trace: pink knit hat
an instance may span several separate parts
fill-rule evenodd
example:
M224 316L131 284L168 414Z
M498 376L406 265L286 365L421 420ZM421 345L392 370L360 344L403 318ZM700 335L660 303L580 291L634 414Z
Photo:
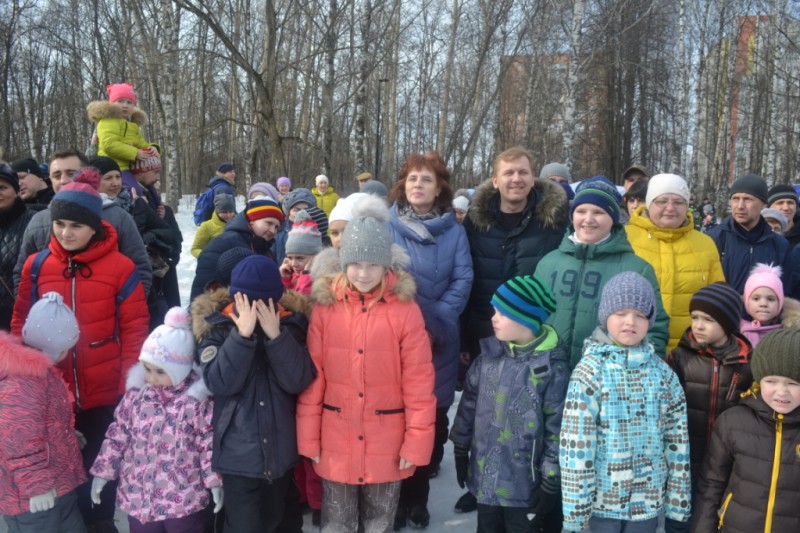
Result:
M745 284L743 295L745 306L753 292L759 288L764 287L771 289L777 296L779 304L779 311L782 310L784 303L784 293L781 278L782 271L780 267L770 264L758 263L753 269Z
M121 83L119 84L109 84L106 88L109 98L109 102L114 102L122 98L130 99L135 105L136 101L136 98L132 84L128 83Z

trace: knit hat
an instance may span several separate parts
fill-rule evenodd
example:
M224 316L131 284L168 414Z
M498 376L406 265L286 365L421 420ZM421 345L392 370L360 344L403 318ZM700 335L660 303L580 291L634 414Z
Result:
M247 257L255 254L249 247L238 246L227 250L220 255L216 267L216 272L215 281L224 286L229 286L231 282L231 275L233 270L240 261Z
M102 177L99 170L92 166L88 167L83 167L76 172L73 176L72 183L82 183L90 186L95 190L99 189L100 184Z
M792 185L782 184L778 184L769 189L768 194L768 199L767 203L770 207L775 202L782 199L788 199L793 200L797 205L798 201L798 194Z
M194 359L195 343L191 325L192 321L188 311L180 307L173 307L165 315L164 323L151 332L145 341L140 352L139 360L162 369L168 374L174 386L184 381L192 371Z
M598 310L600 324L605 328L609 316L622 309L631 309L639 311L648 318L651 329L655 319L655 295L652 286L641 274L630 271L626 271L613 276L603 287L600 304Z
M291 187L291 182L290 178L283 176L284 177L279 177L276 183L277 183L277 187L279 187L285 184Z
M328 218L323 210L314 205L306 209L305 210L316 225L323 239L327 236L329 227Z
M800 383L800 358L798 352L800 345L800 328L789 328L771 331L762 338L754 350L751 366L754 380L758 382L766 376L776 376L785 377Z
M352 208L360 199L367 197L367 194L362 192L355 192L345 198L340 198L337 202L330 215L327 219L331 222L338 220L350 221L353 217Z
M726 283L722 282L715 282L700 289L691 297L689 311L700 311L706 313L719 323L727 336L739 330L740 321L743 313L743 306L741 297L735 289Z
M768 200L768 188L765 180L759 176L752 173L748 173L737 179L731 184L730 191L730 196L739 193L749 194L761 200L766 203Z
M315 184L318 185L322 182L327 182L329 181L327 177L327 176L320 174L315 177Z
M225 162L220 165L218 169L218 172L222 174L235 170L235 165L231 163L227 162Z
M135 105L136 101L136 96L132 84L128 83L121 83L117 84L110 84L105 87L109 98L109 102L114 102L120 99L125 98L131 100Z
M252 255L241 260L234 268L231 274L230 295L234 296L238 291L247 296L251 302L259 299L266 303L271 299L276 306L285 291L278 266L270 259L262 255Z
M558 176L566 178L569 182L572 179L570 171L567 166L560 163L553 162L545 165L540 171L539 178L544 179L554 176Z
M452 204L453 208L459 210L463 211L467 211L469 207L470 203L469 199L463 196L458 196L453 199Z
M614 224L618 224L620 217L620 206L621 198L616 186L612 183L604 176L595 176L580 183L577 188L570 212L571 218L577 206L587 203L598 206L605 211L612 219Z
M575 196L575 192L574 190L569 183L563 182L562 181L559 185L561 186L567 196L569 202L573 201Z
M373 174L369 172L362 172L356 176L356 180L360 182L373 179Z
M160 155L156 154L157 155L152 155L146 159L134 161L130 168L131 172L135 174L146 173L144 172L159 170L162 168Z
M216 194L215 193L213 202L214 206L214 210L219 213L220 212L236 212L235 204L235 200L233 195L226 193L220 192Z
M71 348L77 343L79 336L79 327L74 314L70 308L63 303L63 297L58 292L48 292L43 295L30 309L22 331L22 336L25 344L43 352L55 361L63 351Z
M19 190L19 179L16 171L12 169L12 167L7 164L0 162L0 179L8 182L14 189L18 194Z
M13 170L18 173L23 172L36 175L38 177L46 181L47 177L43 172L37 161L32 158L14 160L10 165Z
M254 193L259 193L260 196L265 196L274 200L277 202L280 193L278 191L272 184L265 182L257 182L252 185L248 191L248 198L249 200Z
M531 330L538 337L542 325L556 309L556 301L551 291L544 283L534 276L517 276L503 283L496 291L491 300L491 304L503 315Z
M275 200L265 197L260 197L251 200L247 203L245 211L246 219L250 222L265 218L276 218L280 224L284 219L284 215L279 205Z
M361 187L360 192L364 193L369 194L383 198L387 198L389 193L387 187L381 182L377 180L372 179L368 181Z
M781 228L781 233L786 232L787 228L787 223L786 218L783 213L776 209L772 208L764 208L761 212L762 218L766 219L770 218L773 219L779 223Z
M282 205L285 216L288 216L293 206L300 202L306 203L309 207L317 205L316 198L310 190L306 188L298 188L287 193L283 200Z
M339 256L343 271L349 264L366 261L382 265L389 269L392 264L392 239L387 226L389 218L388 206L378 197L369 195L354 204L352 208L353 218L348 224L340 243Z
M116 171L120 172L121 170L119 166L116 161L112 158L104 156L95 156L89 159L89 164L98 170L102 176L112 171Z
M648 208L649 209L652 202L659 196L665 194L674 194L681 197L687 202L689 202L691 195L689 188L685 180L680 176L673 174L658 174L649 179L645 201Z
M98 231L102 228L102 200L95 187L84 181L74 179L85 172L91 183L93 177L97 177L96 183L99 183L99 171L92 167L84 167L74 177L72 182L62 186L58 193L54 196L50 204L51 220L68 220L85 224ZM88 176L93 172L94 176Z
M782 270L780 266L776 266L771 264L757 263L753 269L745 284L743 292L743 302L748 302L753 292L759 288L764 287L771 289L777 296L779 305L778 310L782 310L784 303L784 296L783 285L781 279Z
M296 215L291 229L288 233L288 235L285 245L285 253L290 254L315 255L321 251L322 247L321 233L316 224L305 210L301 210Z

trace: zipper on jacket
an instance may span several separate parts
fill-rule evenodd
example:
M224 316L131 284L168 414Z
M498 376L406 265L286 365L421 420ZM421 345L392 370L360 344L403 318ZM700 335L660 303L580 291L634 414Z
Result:
M713 368L711 392L710 406L707 429L706 444L708 444L711 437L715 416L719 383L719 363L716 359L712 357Z
M736 371L732 377L728 394L726 397L726 401L733 401L736 391L736 386L738 385L739 377L739 373Z
M404 413L404 408L399 408L395 409L377 410L375 412L376 415L383 415L400 414Z
M777 489L777 482L780 469L780 463L782 443L782 424L783 414L777 414L778 419L776 422L776 440L773 461L772 471L767 509L764 532L771 533L772 529L773 516Z
M327 410L334 411L334 412L341 413L341 408L333 406L323 403L322 407Z
M732 498L733 494L731 491L726 497L722 506L719 512L718 530L721 530L724 524L724 518L728 507Z
M73 377L75 385L75 395L76 409L81 411L81 406L80 393L78 381L78 372L77 368L78 364L77 357L77 351L74 346L71 350L72 354L73 370ZM75 306L76 298L76 277L73 275L71 282L71 298L73 310L76 312Z

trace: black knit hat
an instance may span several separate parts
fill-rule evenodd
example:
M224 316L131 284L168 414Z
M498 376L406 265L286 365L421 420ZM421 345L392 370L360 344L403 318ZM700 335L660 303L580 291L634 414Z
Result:
M789 328L772 331L765 335L759 342L754 351L751 366L754 379L756 383L766 376L781 376L800 382L800 328Z
M10 165L13 170L18 173L23 172L33 174L46 181L46 176L35 159L31 158L26 158L13 161Z
M230 296L234 296L238 291L247 296L251 302L260 299L266 304L270 298L276 305L284 293L284 288L278 266L270 259L261 255L252 255L241 260L231 272Z
M700 311L706 313L719 323L727 336L739 330L740 320L743 313L742 297L733 287L723 282L715 282L698 290L692 297L690 303L690 311Z
M229 286L231 282L231 274L237 264L247 257L255 254L250 248L238 246L227 250L220 255L217 263L215 281L224 286Z
M110 157L102 156L96 156L89 159L90 166L91 166L99 170L100 174L104 175L112 171L116 171L120 172L120 168L116 161Z
M12 169L12 167L7 164L0 162L0 179L1 179L9 183L14 189L18 194L19 190L19 180L16 171Z
M748 173L743 176L735 180L731 185L730 192L730 196L739 193L749 194L761 200L766 203L768 200L768 190L766 182L763 178L752 173Z
M788 199L793 200L797 205L798 201L798 196L797 192L792 185L784 184L778 184L769 189L767 205L770 206L775 202L782 199Z
M102 200L95 188L84 182L72 180L73 182L64 185L54 197L50 204L50 210L51 220L68 220L87 225L97 231L102 231ZM80 172L95 171L92 167L86 167Z

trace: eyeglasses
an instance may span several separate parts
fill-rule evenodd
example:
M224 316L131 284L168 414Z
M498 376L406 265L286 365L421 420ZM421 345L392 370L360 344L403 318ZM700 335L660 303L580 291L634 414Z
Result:
M667 205L671 205L676 208L686 208L688 204L685 200L665 199L656 199L651 203L660 208L666 207Z

